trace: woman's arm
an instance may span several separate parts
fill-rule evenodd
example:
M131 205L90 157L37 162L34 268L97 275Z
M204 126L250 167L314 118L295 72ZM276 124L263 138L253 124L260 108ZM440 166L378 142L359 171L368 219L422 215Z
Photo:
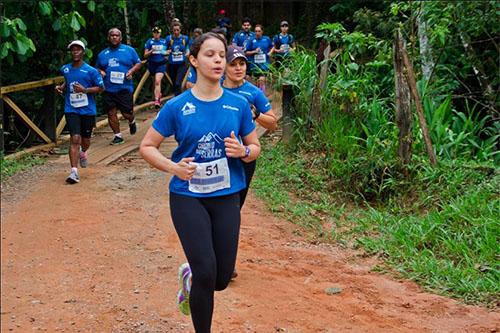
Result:
M241 158L242 161L246 162L250 162L256 160L260 153L261 148L255 128L253 131L243 138L243 144L239 142L234 133L234 131L231 132L231 136L224 139L225 145L226 156L236 158Z

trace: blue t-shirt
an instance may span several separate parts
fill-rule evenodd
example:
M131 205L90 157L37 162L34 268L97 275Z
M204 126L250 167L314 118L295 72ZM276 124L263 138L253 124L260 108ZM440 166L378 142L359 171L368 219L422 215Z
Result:
M190 42L189 37L185 35L181 35L177 38L172 35L168 35L166 39L167 47L171 52L168 58L168 62L171 64L180 64L185 62L186 58L186 54L189 48Z
M277 50L278 49L285 50L285 53L276 53L277 56L288 56L289 54L289 50L292 46L292 45L295 41L293 35L289 34L284 35L280 34L275 35L273 39L273 44Z
M216 100L208 102L197 99L189 89L183 93L168 101L162 108L153 122L152 127L165 138L174 135L178 145L177 149L172 153L172 161L177 163L184 157L194 157L194 163L204 163L227 159L227 163L229 171L230 187L207 193L197 193L190 190L189 183L173 175L170 183L169 190L174 193L195 197L216 197L236 193L246 187L244 170L240 158L226 158L224 138L230 137L232 130L237 137L245 137L255 129L252 119L252 115L247 100L224 89L222 96Z
M190 66L189 69L187 78L187 82L194 83L192 84L196 83L197 79L197 74L196 69L192 66Z
M162 63L166 62L166 58L165 57L167 49L167 44L166 39L162 38L156 40L152 38L150 38L145 44L144 48L146 49L144 50L149 50L153 49L152 53L149 56L148 61L158 63Z
M263 36L259 39L255 37L249 40L246 47L246 51L253 51L260 47L260 53L254 54L249 57L249 61L251 65L251 70L255 70L257 66L262 70L267 71L269 67L270 61L268 54L271 49L273 45L271 39L267 36Z
M224 89L237 94L246 98L248 102L252 105L254 105L257 110L262 113L266 113L273 108L272 107L268 99L265 95L259 88L247 81L245 81L240 87L234 88L228 88L224 87Z
M85 88L96 87L94 86L104 87L104 83L101 75L98 70L84 62L80 67L74 68L71 63L62 66L60 70L65 79L66 87L64 94L65 99L64 110L65 113L76 113L82 115L96 115L96 106L94 96L94 94L75 93L73 90L73 85L78 83Z
M255 37L255 33L250 31L247 34L244 30L240 30L239 32L234 35L232 43L236 44L237 46L242 48L245 49L247 44L248 40Z
M136 64L142 62L134 48L124 44L120 44L120 46L114 49L109 47L100 52L97 58L96 67L105 71L106 75L104 80L106 92L117 92L123 90L128 90L129 92L133 92L133 80L126 79L126 73Z

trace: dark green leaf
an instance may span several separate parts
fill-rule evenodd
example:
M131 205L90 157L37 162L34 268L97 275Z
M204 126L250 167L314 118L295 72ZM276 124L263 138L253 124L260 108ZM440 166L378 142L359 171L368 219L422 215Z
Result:
M52 26L53 30L55 31L59 31L61 28L61 21L59 18L55 20Z
M3 38L9 37L10 35L10 29L9 25L6 24L6 22L2 22L2 24L0 24L0 36Z
M126 1L124 0L119 0L117 3L117 7L123 9L126 7Z
M16 37L16 41L17 53L20 55L24 55L29 48L29 43L25 42L26 41L22 38L19 37L24 37L19 35L17 36Z
M50 15L52 12L52 7L50 3L46 1L42 1L38 3L39 7L39 12L40 10L41 15L46 16Z
M17 25L20 30L25 31L27 30L27 28L23 21L21 20L23 19L17 18L14 21Z
M4 59L9 54L7 45L5 44L7 43L2 43L0 47L0 59Z
M90 12L94 12L95 10L96 5L94 1L89 1L89 4L88 2L87 7Z
M75 31L79 31L81 27L79 22L75 14L73 14L71 18L71 22L70 24L71 28Z
M83 16L82 16L77 12L74 13L74 14L77 18L81 26L86 27L86 22Z

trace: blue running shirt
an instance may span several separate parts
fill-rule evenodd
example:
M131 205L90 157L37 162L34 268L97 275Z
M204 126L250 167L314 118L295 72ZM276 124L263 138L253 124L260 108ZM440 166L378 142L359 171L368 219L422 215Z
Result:
M106 75L104 81L106 91L114 93L123 90L127 90L132 93L133 91L133 81L126 78L126 73L136 64L141 62L141 61L135 49L127 45L121 44L115 49L109 47L100 52L97 58L96 67L105 71Z
M246 45L249 39L251 39L255 38L255 33L250 31L247 34L244 30L240 30L239 32L234 35L232 43L233 43L240 47L244 49L246 48Z
M161 63L166 62L166 58L165 57L168 46L167 45L166 39L161 38L157 40L150 38L145 44L144 48L146 49L144 50L149 50L153 49L152 53L148 56L148 61L157 63Z
M96 106L94 96L94 94L76 93L73 90L73 85L78 83L85 88L96 87L94 86L104 87L104 83L101 75L98 70L84 62L80 67L76 68L70 63L61 67L60 72L64 76L66 84L66 88L64 92L65 101L64 108L64 113L74 113L82 115L96 115Z
M269 67L270 61L268 54L273 46L271 39L267 36L263 36L259 39L255 38L249 40L246 47L246 51L253 51L260 47L261 53L254 54L249 57L249 61L251 65L251 70L255 70L257 66L262 70L267 71Z
M262 113L267 113L272 108L271 104L263 92L259 88L252 84L246 81L240 87L234 88L228 88L224 87L224 89L237 94L241 96L246 98L248 102L252 105L254 105L257 110Z
M187 82L189 82L193 84L195 84L197 80L197 74L196 69L192 66L190 66L189 69L187 78Z
M185 35L181 35L176 38L172 35L168 35L166 39L167 44L167 48L171 50L171 52L168 58L168 63L173 64L180 64L185 62L186 58L186 54L190 44L189 37Z
M273 45L274 45L276 49L284 50L286 52L284 53L276 53L276 55L281 56L288 56L289 54L289 50L292 46L292 45L295 41L293 35L289 34L284 35L280 34L275 35L273 39Z
M178 145L177 149L172 153L172 161L177 163L184 157L195 157L194 162L198 164L197 172L202 172L204 178L195 178L189 182L173 176L170 182L169 190L174 193L195 197L214 197L236 193L246 187L244 170L240 158L227 158L225 152L224 138L230 137L232 130L237 137L245 137L255 129L250 108L246 99L225 90L220 98L210 102L199 100L192 93L190 89L180 95L168 101L162 108L153 122L152 127L165 138L174 135ZM209 186L223 182L224 170L229 172L228 178L230 186L213 191L201 191L193 190L192 186Z

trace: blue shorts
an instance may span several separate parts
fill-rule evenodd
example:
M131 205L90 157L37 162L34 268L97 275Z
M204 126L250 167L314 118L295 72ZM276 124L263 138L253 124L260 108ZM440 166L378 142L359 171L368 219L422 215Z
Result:
M166 71L166 61L164 62L154 62L148 61L147 65L148 67L148 71L149 71L151 75L155 75L157 73L165 73Z

